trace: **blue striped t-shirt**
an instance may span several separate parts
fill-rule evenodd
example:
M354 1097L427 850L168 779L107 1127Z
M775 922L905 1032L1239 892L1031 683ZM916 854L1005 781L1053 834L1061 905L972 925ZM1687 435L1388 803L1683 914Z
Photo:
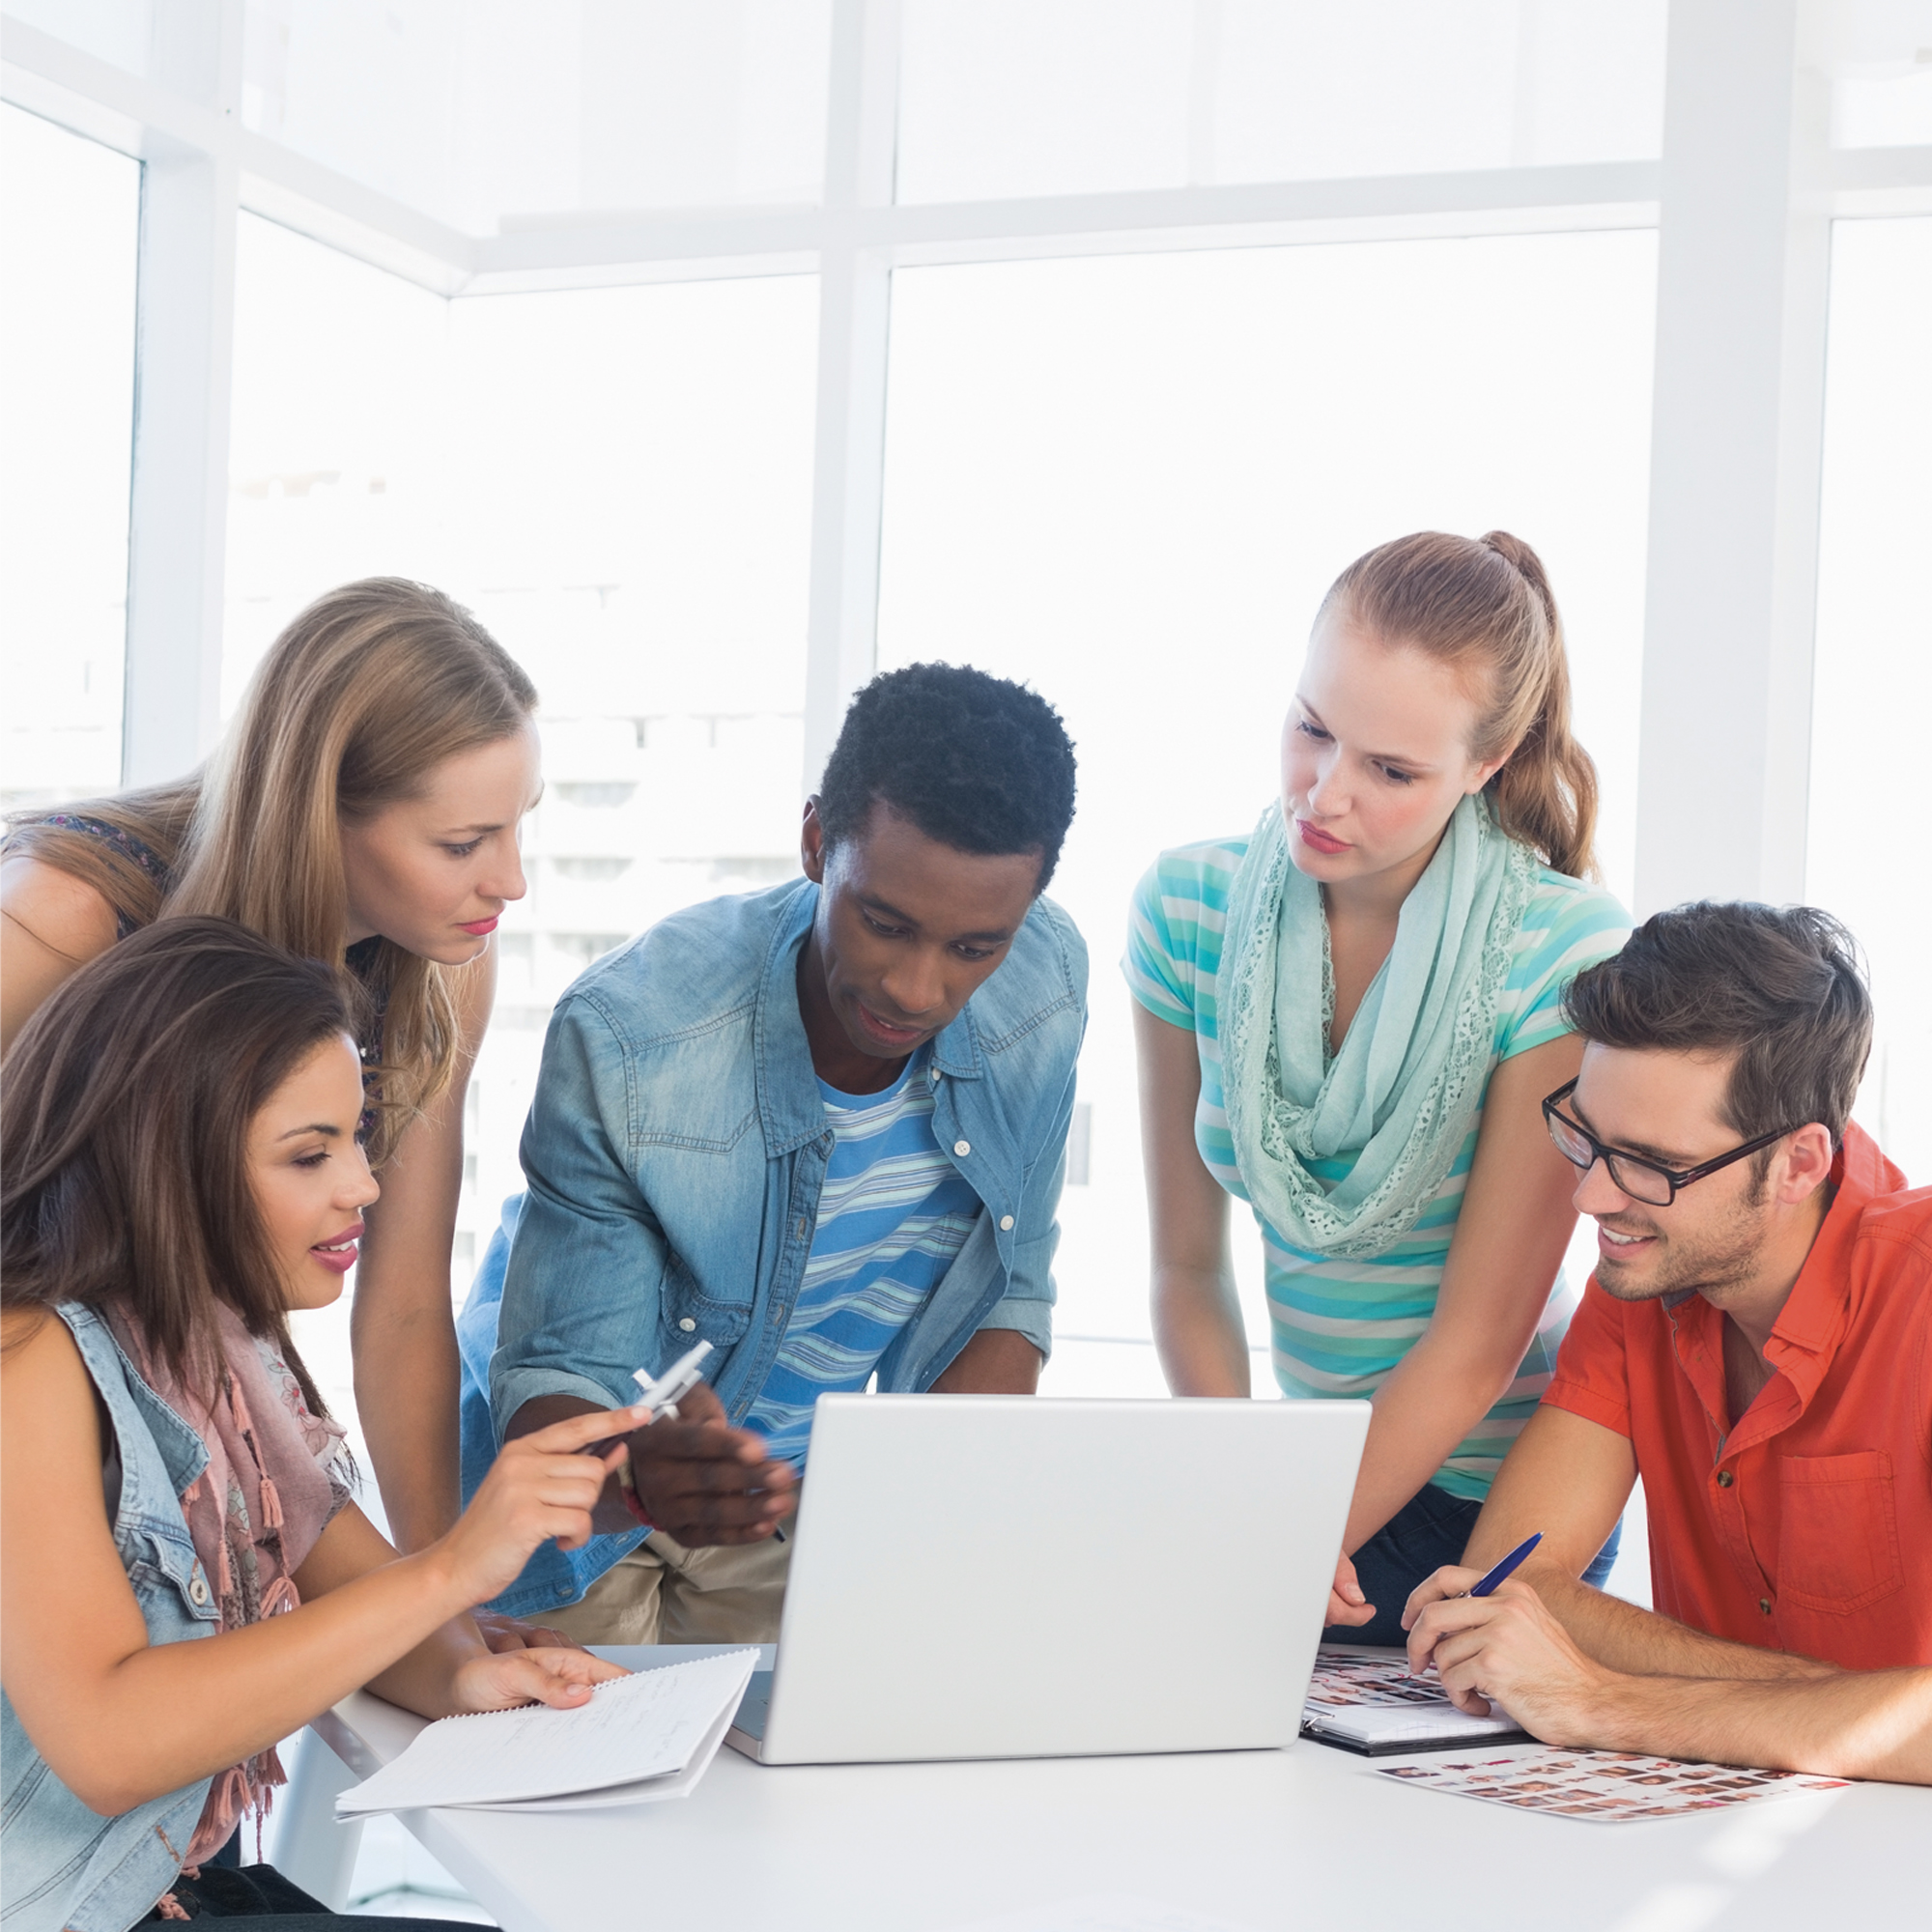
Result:
M874 1095L849 1095L819 1081L828 1124L835 1135L805 1275L776 1359L745 1422L767 1436L773 1456L803 1468L817 1395L864 1390L879 1360L952 1265L982 1204L939 1147L932 1126L934 1105L925 1049L919 1052L892 1088Z
M1447 1176L1409 1233L1375 1258L1332 1258L1299 1249L1260 1218L1273 1368L1283 1394L1295 1398L1373 1396L1430 1324L1478 1139L1480 1112ZM1156 1016L1195 1035L1202 1078L1194 1124L1197 1149L1209 1171L1236 1199L1246 1200L1225 1112L1216 991L1229 895L1249 841L1233 838L1163 852L1135 892L1124 969L1134 998ZM1496 1009L1490 1067L1569 1032L1560 1012L1561 996L1577 973L1620 950L1629 931L1629 918L1610 894L1544 867L1532 891ZM1560 1273L1535 1336L1509 1388L1448 1457L1433 1482L1456 1496L1480 1499L1550 1379L1572 1304ZM1310 1162L1314 1177L1331 1184L1348 1175L1353 1155Z

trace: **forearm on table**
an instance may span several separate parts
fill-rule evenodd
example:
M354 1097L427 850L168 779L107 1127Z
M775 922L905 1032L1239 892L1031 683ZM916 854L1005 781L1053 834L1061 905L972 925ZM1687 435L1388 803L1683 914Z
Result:
M426 1717L439 1718L452 1712L451 1686L457 1670L464 1662L489 1653L480 1632L469 1614L463 1614L438 1627L385 1670L370 1678L364 1687L390 1702Z
M101 1686L98 1710L73 1714L76 1726L99 1725L116 1740L112 1787L90 1795L120 1810L244 1760L302 1727L322 1711L379 1675L386 1680L400 1660L467 1609L444 1565L432 1553L395 1561L297 1609L201 1642L148 1645L131 1654ZM444 1642L448 1654L405 1674L398 1687L419 1693L407 1700L424 1716L445 1715L447 1682L461 1645L454 1632Z
M452 1527L460 1512L458 1403L461 1366L444 1280L440 1309L367 1306L359 1288L354 1313L355 1385L357 1412L381 1492L392 1541L403 1551L422 1549Z
M1833 1666L1792 1653L1741 1644L1719 1638L1584 1584L1559 1566L1529 1559L1520 1573L1582 1650L1609 1670L1646 1677L1659 1676L1737 1681L1823 1680L1840 1675Z
M1515 1377L1517 1357L1502 1361L1492 1349L1462 1350L1444 1347L1430 1333L1418 1340L1374 1396L1371 1423L1345 1533L1345 1548L1351 1554L1388 1522L1435 1474L1475 1424L1489 1411Z
M1171 1392L1178 1396L1248 1397L1252 1392L1250 1362L1244 1321L1231 1269L1157 1262L1151 1279L1151 1319L1157 1355Z
M1684 1759L1920 1784L1932 1783L1932 1668L1866 1672L1830 1671L1808 1682L1773 1682L1613 1675L1595 1694L1584 1719L1588 1743L1603 1748L1640 1750Z

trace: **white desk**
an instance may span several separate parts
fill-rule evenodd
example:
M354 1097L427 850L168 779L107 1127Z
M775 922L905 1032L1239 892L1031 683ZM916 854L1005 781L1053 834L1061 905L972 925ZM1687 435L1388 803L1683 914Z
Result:
M939 1932L1016 1910L1096 1893L1123 1893L1225 1918L1243 1928L1336 1928L1336 1932L1498 1932L1561 1925L1566 1932L1802 1932L1834 1924L1932 1927L1932 1791L1878 1784L1690 1818L1610 1826L1509 1811L1378 1778L1363 1759L1305 1742L1290 1751L873 1767L759 1767L725 1747L692 1798L596 1813L543 1816L429 1811L404 1815L406 1825L510 1932L633 1932L635 1928L780 1928L787 1932ZM335 1751L362 1776L402 1750L423 1721L358 1692L317 1723ZM668 1661L668 1651L607 1650L625 1664Z

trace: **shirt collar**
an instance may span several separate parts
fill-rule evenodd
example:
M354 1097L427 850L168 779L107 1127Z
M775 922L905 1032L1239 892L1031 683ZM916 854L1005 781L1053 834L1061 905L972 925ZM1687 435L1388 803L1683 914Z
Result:
M1765 1357L1797 1387L1802 1403L1807 1401L1830 1367L1850 1321L1850 1260L1864 1213L1876 1198L1904 1186L1905 1179L1857 1124L1849 1122L1828 1182L1834 1195L1790 1294L1772 1330Z

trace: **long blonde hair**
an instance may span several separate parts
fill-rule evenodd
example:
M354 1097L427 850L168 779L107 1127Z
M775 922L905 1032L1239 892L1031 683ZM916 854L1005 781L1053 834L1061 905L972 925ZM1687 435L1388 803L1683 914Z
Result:
M1419 532L1380 546L1351 563L1329 590L1321 611L1336 610L1388 644L1416 649L1450 665L1481 664L1490 670L1490 698L1469 750L1479 764L1509 751L1507 760L1487 786L1492 811L1504 832L1539 851L1554 870L1581 878L1597 875L1594 845L1599 791L1593 760L1572 734L1570 680L1560 616L1543 564L1529 545L1498 529L1477 540L1437 532Z
M380 577L331 589L296 616L271 645L219 751L202 771L173 786L64 809L120 829L150 846L174 876L163 892L119 854L77 832L22 822L8 842L92 883L135 923L193 914L227 918L295 953L346 971L349 904L339 826L421 794L434 767L455 754L509 737L528 721L538 701L532 681L470 613L434 587ZM371 1164L386 1159L405 1126L447 1087L460 1046L451 973L383 937L359 975L383 1013Z

